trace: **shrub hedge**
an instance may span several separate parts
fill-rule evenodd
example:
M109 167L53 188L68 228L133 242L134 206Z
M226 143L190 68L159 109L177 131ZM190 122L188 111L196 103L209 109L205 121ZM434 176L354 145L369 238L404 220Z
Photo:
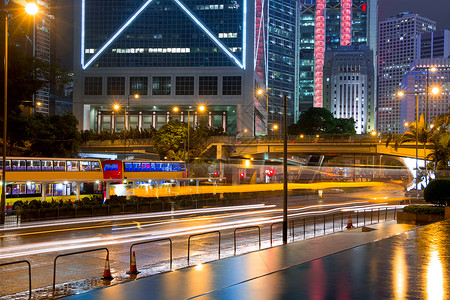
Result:
M441 206L437 206L417 205L410 205L405 207L404 206L403 211L406 212L416 214L423 214L440 215L444 215L445 213L445 208Z

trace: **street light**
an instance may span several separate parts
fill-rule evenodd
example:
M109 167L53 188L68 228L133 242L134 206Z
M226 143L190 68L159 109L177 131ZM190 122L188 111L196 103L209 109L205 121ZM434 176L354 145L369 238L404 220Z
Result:
M188 106L187 110L188 114L187 121L187 152L185 149L184 154L184 158L186 165L188 175L189 177L189 166L188 162L189 158L190 136L190 116L191 106ZM202 105L201 105L197 107L197 110L201 112L205 112L206 110L206 106ZM177 112L181 109L180 108L176 106L171 109L175 112ZM183 122L185 122L184 118L183 117Z
M427 69L426 86L426 89L428 92L429 88L429 71L434 72L437 70L435 67L429 67L425 68ZM425 118L426 126L428 126L428 109L429 95L427 91L426 97L426 101Z
M416 167L415 165L416 171L415 177L416 193L416 200L418 200L418 124L419 116L418 118L419 104L419 93L417 92L409 92L399 91L397 94L400 98L407 94L415 95L416 98L415 107L415 157ZM431 90L431 92L435 95L439 93L439 88L435 87ZM427 88L426 92L428 96L429 91L430 92Z
M256 92L257 95L259 96L266 95L266 136L268 135L269 121L269 94L268 90L266 91L263 89L258 89Z
M5 224L5 216L6 194L6 157L7 135L7 103L8 93L7 89L8 81L8 13L5 8L3 11L4 15L4 42L5 46L4 53L4 103L3 126L3 155L2 159L3 163L2 168L2 191L0 203L0 224ZM37 13L37 9L33 9L34 13Z

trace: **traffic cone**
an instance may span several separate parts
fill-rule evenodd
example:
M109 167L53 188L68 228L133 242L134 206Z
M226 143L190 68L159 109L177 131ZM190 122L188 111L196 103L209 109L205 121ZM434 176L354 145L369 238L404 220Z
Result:
M348 220L348 222L346 228L349 229L353 228L351 215L349 215Z
M136 263L135 252L133 251L132 257L130 265L130 271L126 273L129 274L138 274L140 273L137 269Z
M102 279L105 280L109 280L113 279L112 275L111 275L109 259L109 252L106 257L106 259L104 271Z

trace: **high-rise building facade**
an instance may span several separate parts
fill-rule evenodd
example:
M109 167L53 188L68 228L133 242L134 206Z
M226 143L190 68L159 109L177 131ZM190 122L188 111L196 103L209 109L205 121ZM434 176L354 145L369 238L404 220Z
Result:
M375 129L375 108L374 97L375 93L374 82L375 77L374 73L373 52L366 46L341 46L334 50L329 50L325 51L323 102L323 107L331 111L335 118L353 118L355 121L355 129L358 134L367 133Z
M450 57L450 30L440 30L438 31L430 32L419 35L417 41L417 45L418 49L417 58L421 59L428 58L446 58Z
M406 92L401 101L401 124L414 122L416 110L416 94L418 94L418 110L419 116L423 114L428 124L432 123L433 118L447 113L450 106L450 58L430 58L426 59L419 59L415 60L410 69L401 82L401 90ZM433 87L439 88L439 93L434 95L430 92ZM409 129L403 125L402 132Z
M300 113L311 107L323 107L323 71L325 51L335 49L340 46L355 45L353 46L368 45L374 56L377 45L377 0L300 0L300 13L298 19L299 24L298 31L299 38L297 39L298 57L299 63L297 68L296 101Z
M41 0L36 2L39 8L39 12L35 15L34 28L34 56L46 63L51 64L56 63L55 39L55 29L54 5L52 0ZM46 82L44 86L36 93L34 102L35 102L35 111L39 113L54 115L55 113L55 106L54 99L52 99L51 92L53 88L50 82ZM42 105L36 105L38 102Z
M126 128L148 129L152 127L158 129L172 118L195 125L201 118L213 126L221 126L229 133L264 134L266 125L266 102L255 95L258 87L267 88L267 33L265 29L267 22L267 1L250 1L196 0L184 1L154 0L140 1L76 0L75 19L75 51L74 69L75 75L73 104L75 114L80 121L80 128L98 131L109 130L121 131ZM201 113L196 110L197 105L206 105L206 112ZM122 107L120 111L115 111L112 106L117 103ZM174 106L180 107L178 112L173 111ZM140 95L138 99L134 98L135 93Z
M288 123L294 122L295 108L294 102L295 96L295 68L296 58L295 53L296 19L298 7L296 0L272 0L267 3L269 3L267 31L268 42L267 45L267 53L268 57L267 66L267 84L266 82L268 96L269 110L269 127L275 124L279 125L283 124L283 96L286 95L287 99L287 109Z
M409 71L410 67L417 55L417 37L424 33L436 30L436 22L414 13L404 12L379 23L378 73L377 114L378 131L382 132L401 133L403 124L401 123L400 108L400 101L397 96L397 92L400 90L400 84L405 74Z

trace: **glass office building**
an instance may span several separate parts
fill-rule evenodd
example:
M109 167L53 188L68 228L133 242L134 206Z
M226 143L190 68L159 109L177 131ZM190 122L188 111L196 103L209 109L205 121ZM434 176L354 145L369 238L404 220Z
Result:
M171 1L167 0L129 1L94 0L76 1L75 18L76 22L75 43L77 51L75 57L74 112L80 121L80 127L97 131L108 130L120 131L125 128L158 129L172 118L186 122L189 116L189 124L197 124L202 118L212 126L222 126L230 135L245 131L248 135L264 133L266 121L266 103L258 99L255 92L258 87L266 87L266 59L263 49L267 49L262 20L267 10L264 6L264 2L241 0L234 1L210 0ZM200 105L205 105L207 110L201 114L195 109ZM117 110L112 109L114 104L119 104L121 108ZM175 106L181 108L177 113L171 109ZM133 94L140 94L136 99ZM263 50L259 56L260 46Z
M325 51L336 49L340 46L354 46L367 45L374 54L373 61L376 61L375 57L377 41L377 0L300 0L300 13L298 19L298 32L299 36L297 40L298 56L296 95L295 103L298 103L298 109L300 113L312 107L323 107L323 87L324 83L323 72Z

